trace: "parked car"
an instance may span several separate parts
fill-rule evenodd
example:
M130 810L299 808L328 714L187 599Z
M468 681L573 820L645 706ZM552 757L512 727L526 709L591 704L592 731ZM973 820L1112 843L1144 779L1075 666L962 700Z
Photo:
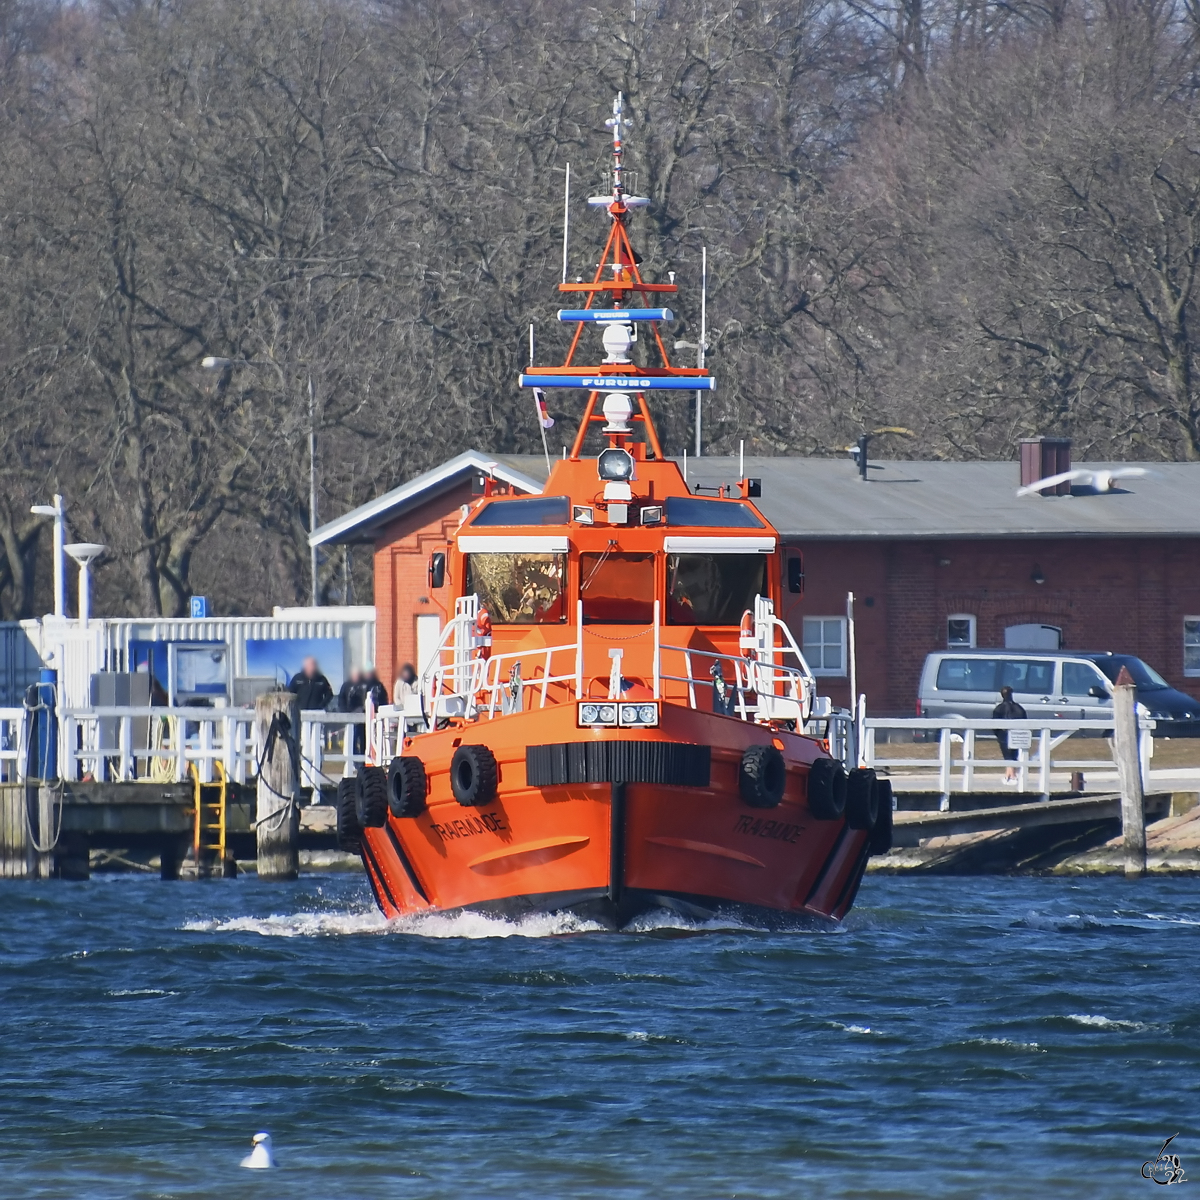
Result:
M1136 685L1138 702L1156 722L1156 737L1200 737L1200 701L1171 687L1156 671L1138 657L1110 652L1026 651L995 649L939 650L927 656L918 690L918 714L925 716L990 717L1003 686L1012 686L1015 700L1025 708L1030 718L1107 719L1112 713L1111 687L1124 665Z

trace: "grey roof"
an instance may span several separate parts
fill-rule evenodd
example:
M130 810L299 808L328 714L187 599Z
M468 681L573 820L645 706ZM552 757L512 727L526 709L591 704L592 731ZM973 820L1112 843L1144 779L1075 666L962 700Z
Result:
M927 539L972 537L1151 536L1200 536L1200 463L1148 463L1151 475L1123 480L1113 492L1092 494L1078 488L1072 497L1017 496L1020 469L1016 462L875 461L869 464L867 481L862 480L851 458L745 457L745 474L762 479L761 509L783 537L794 539ZM540 490L547 476L542 455L485 455L473 450L317 530L312 542L369 541L373 532L409 505L423 501L470 470L489 462L524 490ZM739 478L738 457L688 458L688 482L712 486ZM1123 463L1074 463L1084 469L1121 467Z
M488 455L476 450L469 450L325 524L309 535L309 545L357 543L372 542L380 529L407 511L459 485L475 471L486 472L525 491L539 492L547 477L545 459L541 456Z

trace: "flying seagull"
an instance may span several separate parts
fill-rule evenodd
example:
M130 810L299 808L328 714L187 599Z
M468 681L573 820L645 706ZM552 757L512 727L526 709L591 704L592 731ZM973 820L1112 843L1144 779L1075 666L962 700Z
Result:
M1067 481L1085 487L1090 486L1098 492L1107 492L1112 491L1117 480L1134 477L1143 477L1153 473L1146 468L1140 467L1122 467L1118 468L1086 469L1078 468L1043 479L1018 489L1016 493L1018 497L1034 494Z

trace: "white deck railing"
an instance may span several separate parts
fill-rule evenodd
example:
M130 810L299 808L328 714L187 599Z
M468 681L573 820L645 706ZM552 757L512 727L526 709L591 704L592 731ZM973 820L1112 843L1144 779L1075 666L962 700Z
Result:
M1106 734L1111 735L1113 720L1020 720L944 718L861 718L861 765L890 773L907 770L935 776L945 810L952 792L1002 791L1005 768L1017 768L1016 793L1036 792L1048 801L1051 791L1051 771L1113 771L1117 769ZM936 755L887 757L879 752L877 734L881 730L906 732L912 745L918 732L936 735ZM1029 747L1019 749L1016 761L979 755L980 734L985 744L992 742L997 729L1029 734ZM1092 744L1110 749L1106 758L1054 758L1053 751L1077 734L1093 734ZM1150 760L1153 753L1154 720L1139 718L1139 755L1144 788L1148 785ZM1036 786L1030 788L1031 774Z

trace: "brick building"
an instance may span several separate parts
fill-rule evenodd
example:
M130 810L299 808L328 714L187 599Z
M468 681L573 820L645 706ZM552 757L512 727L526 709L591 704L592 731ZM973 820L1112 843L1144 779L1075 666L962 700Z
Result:
M875 462L866 467L866 479L849 459L746 458L745 473L762 481L760 508L804 562L805 590L781 614L793 629L825 692L839 705L849 702L846 594L853 591L858 686L874 714L911 714L924 655L947 645L1050 647L1137 653L1184 691L1200 691L1200 463L1155 464L1149 474L1118 479L1110 490L1068 482L1049 495L1016 496L1022 471L1016 462ZM426 583L428 558L454 531L486 471L502 489L535 494L546 480L545 460L536 456L489 456L469 451L315 531L315 544L362 543L374 545L378 668L389 684L401 662L420 662L431 650L446 615ZM738 459L706 458L689 463L690 483L709 487L738 478ZM1080 464L1080 468L1100 472L1121 464Z

